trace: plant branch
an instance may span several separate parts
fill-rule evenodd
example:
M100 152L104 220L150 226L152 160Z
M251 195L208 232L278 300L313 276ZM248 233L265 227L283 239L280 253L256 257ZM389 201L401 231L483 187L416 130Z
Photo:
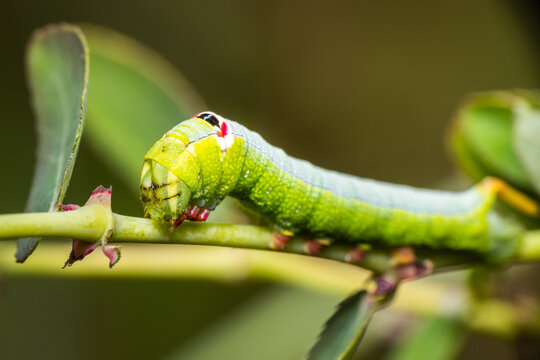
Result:
M206 256L187 255L178 261L179 253L174 254L174 262L165 264L159 263L149 268L157 268L157 273L170 272L167 267L181 265L178 272L213 278L243 278L252 277L293 283L332 293L345 293L363 287L370 276L365 272L348 272L349 267L334 263L325 266L316 259L276 256L266 252L253 252L248 255L235 256L232 260L236 266L231 266L231 252L216 257L224 261L216 261L215 255L211 267L203 260ZM159 224L152 220L112 214L113 231L108 243L140 243L204 245L265 250L273 250L274 233L266 228L255 226L187 222L172 232L165 224ZM36 213L0 215L0 240L24 236L63 237L93 242L100 240L109 226L111 208L97 204L89 204L73 211L52 213ZM474 312L477 316L470 318L464 315L471 306L470 300L465 300L455 314L463 318L470 327L504 337L512 337L519 327L519 314L503 303L493 302L477 308ZM281 251L288 253L308 255L349 263L352 246L332 244L313 254L306 246L310 240L296 236ZM366 252L357 265L377 273L387 273L396 267L393 249L373 249ZM454 251L434 252L419 250L416 257L432 259L439 270L458 265L464 265L479 260ZM540 260L540 230L525 234L521 247L514 260ZM424 291L412 291L407 297L408 301L396 301L395 309L404 308L415 313L421 313L432 307L427 305ZM503 322L494 323L487 321L480 310L486 308L491 312L497 310ZM140 267L144 262L139 256L135 266L125 266L124 272L140 275ZM163 257L144 251L144 258L152 262ZM43 274L44 262L34 264L38 270L29 267L28 271ZM4 263L0 265L3 270L12 268ZM416 301L411 301L418 294L424 294ZM90 272L95 275L95 263ZM336 284L336 279L342 280L342 284ZM54 270L56 274L68 273ZM51 262L50 254L45 257Z
M113 234L109 241L111 243L144 243L208 245L266 250L273 250L274 233L266 228L257 226L187 222L172 232L166 225L147 219L125 216L113 213ZM73 211L49 213L31 213L0 215L0 240L31 236L48 237L59 237L94 242L99 240L107 227L109 210L105 207L94 204L90 204ZM322 246L322 250L312 253L308 247L308 239L295 236L281 252L315 256L347 263L353 263L376 273L386 273L395 265L391 249L371 249L362 253L362 259L351 259L351 250L359 249L353 245L332 244L331 246ZM470 254L446 250L442 251L420 250L416 252L420 258L429 258L434 262L436 272L458 266L463 266L480 260ZM519 250L513 260L518 261L540 261L540 231L533 231L526 234Z
M264 250L274 250L272 244L274 237L274 233L266 228L260 226L202 223L191 222L183 224L174 231L169 231L167 227L148 219L130 217L114 214L115 228L110 243L135 242L170 244L194 244L244 248ZM391 266L388 253L380 251L368 251L359 264L363 267L378 272L386 272ZM313 255L323 258L350 263L350 251L356 247L352 246L334 245L325 247L319 252ZM282 251L297 254L310 255L306 247L307 238L294 237Z
M152 220L113 214L113 234L109 241L111 243L145 243L210 245L254 249L273 250L272 245L274 233L266 228L257 226L203 223L188 222L171 232L165 224L159 224ZM32 213L0 215L0 240L10 239L29 236L72 238L90 242L96 242L101 238L107 226L107 208L97 205L87 205L74 211L50 213ZM367 252L363 258L358 260L358 265L376 272L386 272L393 265L388 251L373 250ZM319 257L350 263L356 262L350 256L351 250L355 249L355 245L333 245L324 247L315 254ZM289 253L302 254L306 255L311 253L305 246L309 239L293 238L282 251Z

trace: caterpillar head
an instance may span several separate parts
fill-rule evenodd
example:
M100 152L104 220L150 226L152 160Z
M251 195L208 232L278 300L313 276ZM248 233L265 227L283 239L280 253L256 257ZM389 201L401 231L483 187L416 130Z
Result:
M198 151L202 151L203 159L205 152L204 147L211 143L223 152L229 148L234 140L234 136L229 132L226 121L218 115L210 112L202 112L174 127L155 143L145 156L141 177L141 199L147 212L151 218L163 222L173 222L173 228L177 226L185 219L204 221L208 215L208 210L204 210L201 214L197 214L199 208L191 203L194 196L201 200L201 160L197 156Z

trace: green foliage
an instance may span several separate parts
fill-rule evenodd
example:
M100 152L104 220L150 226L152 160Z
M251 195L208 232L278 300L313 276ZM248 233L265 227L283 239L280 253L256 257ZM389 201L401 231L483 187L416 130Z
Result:
M327 322L317 342L311 350L308 359L315 360L350 359L353 355L364 334L368 324L375 309L375 303L365 289L354 294L339 304L338 309Z
M28 72L40 140L34 183L27 207L28 211L54 211L65 196L77 152L85 113L88 76L92 85L89 106L88 138L105 162L126 180L133 192L138 192L138 181L143 155L150 146L163 132L195 113L204 109L198 95L178 72L157 54L132 40L113 31L89 25L83 26L89 40L92 66L89 76L88 52L84 37L78 28L67 25L54 25L38 31L29 46L28 59ZM540 166L537 160L540 152L540 119L538 94L529 92L516 91L481 94L470 97L459 113L453 133L452 145L460 164L474 178L495 175L526 191L540 191ZM327 322L317 342L309 354L309 359L348 359L352 357L377 306L372 296L364 289L341 302L335 313ZM457 322L434 316L405 339L392 355L393 360L425 358L436 359L450 359L459 348L463 335ZM23 262L34 249L38 240L32 238L19 240L17 260ZM264 322L270 323L275 313L280 312L280 305L275 305ZM236 343L240 344L246 335L242 333ZM381 261L385 264L392 262L383 256ZM261 248L265 248L270 241L265 241Z
M523 166L533 188L537 194L540 194L540 163L539 159L540 149L540 98L539 101L533 104L529 103L523 103L516 110L516 122L514 131L515 149Z
M71 176L77 153L84 120L87 92L89 66L88 59L88 51L84 36L77 27L63 24L49 26L35 32L28 47L27 62L28 78L36 120L38 139L37 157L32 187L26 208L26 212L55 211L64 198ZM22 262L33 252L39 240L38 238L23 238L18 241L17 261Z
M532 91L516 90L507 92L500 91L475 94L468 97L459 110L452 129L451 148L459 164L464 171L475 180L480 180L487 176L493 176L501 178L514 186L528 193L535 191L540 195L540 171L537 159L540 152L540 112L540 93Z

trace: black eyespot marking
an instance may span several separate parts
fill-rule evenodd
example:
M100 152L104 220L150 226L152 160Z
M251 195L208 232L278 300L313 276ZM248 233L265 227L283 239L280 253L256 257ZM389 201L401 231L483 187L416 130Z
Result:
M197 117L204 120L213 126L215 126L219 127L219 121L215 115L211 113L202 113L197 116Z

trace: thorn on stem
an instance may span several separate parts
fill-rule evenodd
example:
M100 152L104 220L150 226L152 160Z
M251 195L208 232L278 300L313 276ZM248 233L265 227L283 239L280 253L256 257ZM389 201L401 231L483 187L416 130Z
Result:
M60 204L59 207L59 211L61 211L63 212L76 210L80 208L80 206L76 204Z

